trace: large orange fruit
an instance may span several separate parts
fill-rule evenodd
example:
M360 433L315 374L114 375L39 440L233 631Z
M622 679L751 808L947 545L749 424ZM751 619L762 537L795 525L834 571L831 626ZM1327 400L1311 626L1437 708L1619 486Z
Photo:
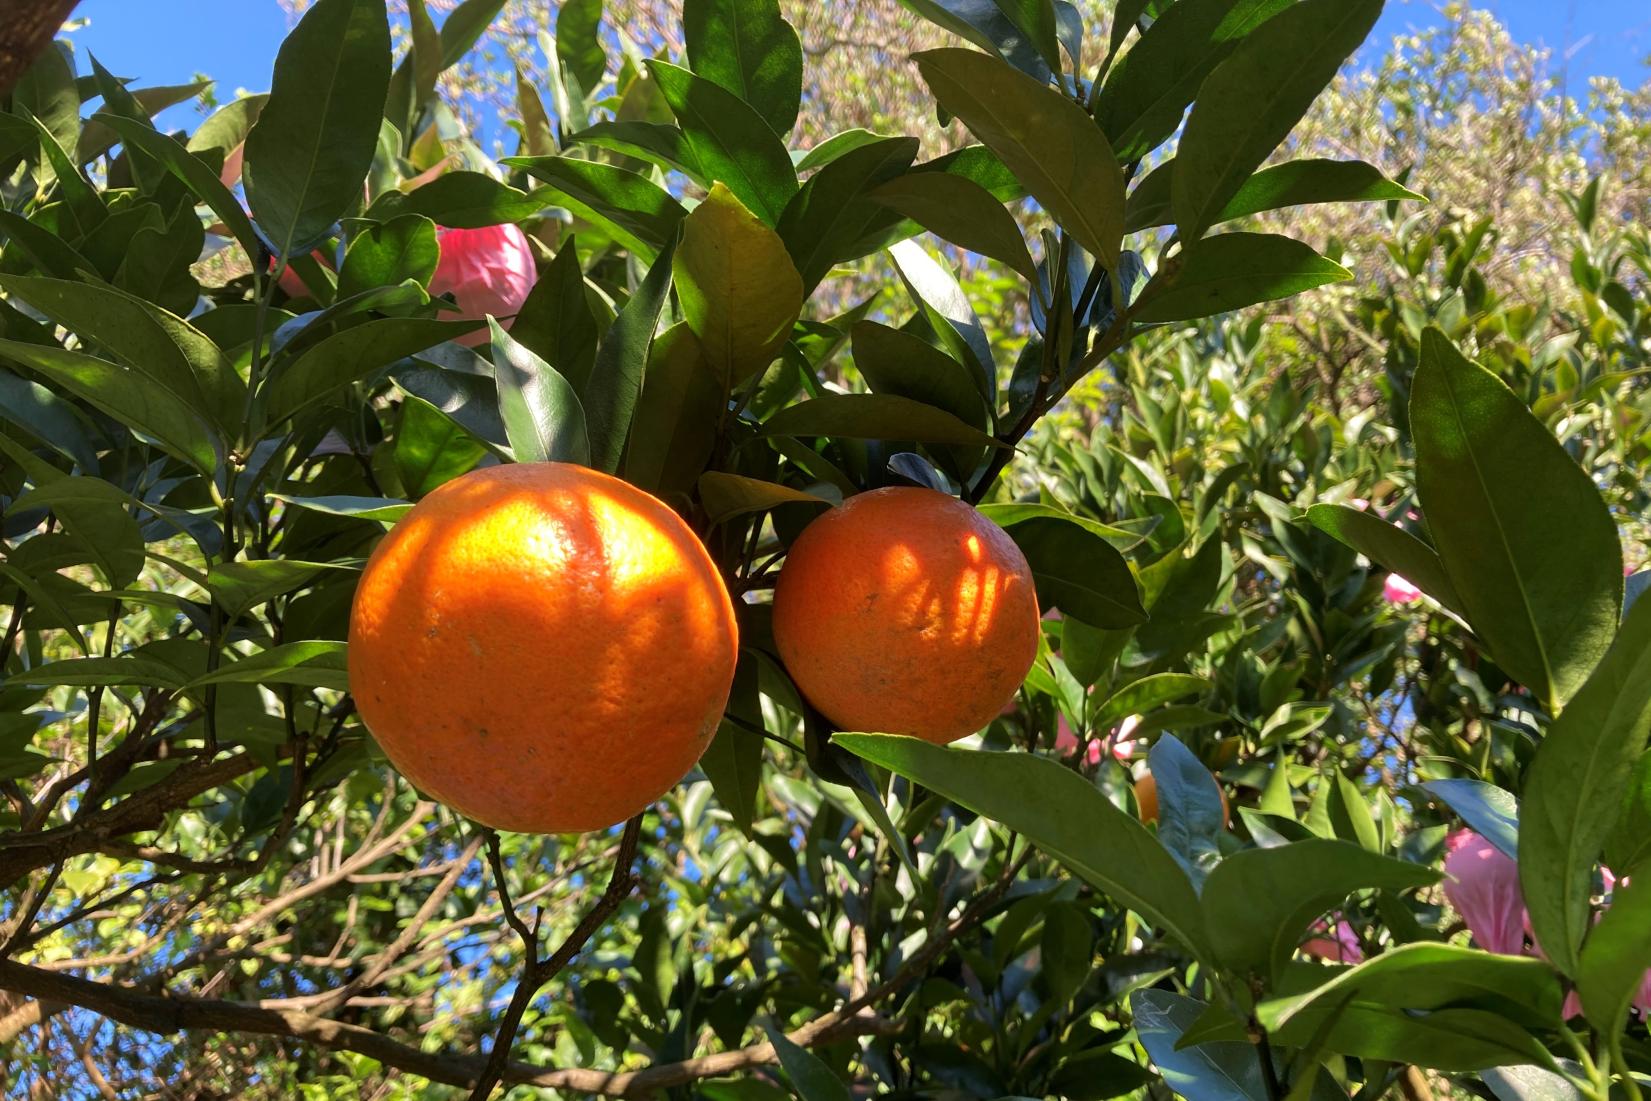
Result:
M1003 530L965 502L931 489L895 487L858 494L808 525L790 548L775 590L773 628L778 651L802 694L841 730L909 734L943 745L977 731L996 717L1020 686L1037 655L1040 631L1039 612L1030 568L1020 550Z
M737 629L729 596L708 554L689 528L661 501L619 480L587 468L559 463L523 463L476 470L439 487L408 512L372 553L355 595L349 634L349 680L360 715L391 761L418 789L493 828L546 833L601 829L633 816L679 781L698 759L720 720L736 664Z

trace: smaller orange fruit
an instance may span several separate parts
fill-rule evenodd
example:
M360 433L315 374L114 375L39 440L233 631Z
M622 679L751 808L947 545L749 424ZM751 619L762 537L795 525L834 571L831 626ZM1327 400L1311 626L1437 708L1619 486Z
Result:
M1002 529L964 501L931 489L892 486L856 495L810 524L790 547L774 596L773 633L779 653L802 694L841 730L912 735L941 745L984 728L1014 696L1036 657L1041 630L1031 570L1018 547Z
M1156 780L1150 772L1143 773L1134 783L1133 788L1140 820L1144 823L1157 821L1159 806ZM1230 825L1230 806L1225 792L1218 787L1223 813L1223 826Z

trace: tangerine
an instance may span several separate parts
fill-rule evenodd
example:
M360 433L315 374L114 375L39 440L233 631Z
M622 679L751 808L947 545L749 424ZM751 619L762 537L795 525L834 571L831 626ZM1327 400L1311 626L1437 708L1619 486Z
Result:
M912 735L941 745L984 728L1016 693L1038 653L1040 617L1031 570L1019 548L1003 530L971 506L949 495L926 488L890 487L859 494L812 522L790 547L774 593L773 630L779 654L802 694L840 729Z
M661 501L618 479L581 466L546 462L480 468L444 484L416 504L381 541L366 565L352 607L348 653L349 678L359 714L393 764L423 792L486 825L516 831L550 833L602 829L633 816L676 784L699 758L718 724L731 688L737 653L737 628L729 596L709 555L688 526Z

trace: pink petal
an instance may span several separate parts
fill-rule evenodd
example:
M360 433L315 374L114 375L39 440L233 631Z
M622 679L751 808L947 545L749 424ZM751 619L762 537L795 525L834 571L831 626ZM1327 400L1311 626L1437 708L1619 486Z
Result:
M1327 936L1315 937L1302 944L1301 950L1304 954L1335 962L1355 964L1362 962L1365 958L1362 946L1354 930L1340 912L1331 914L1328 921L1321 919L1313 927L1316 932L1328 933L1334 930L1334 939Z
M450 312L440 315L449 319L478 320L490 314L498 318L506 329L525 301L536 280L536 264L524 233L513 223L472 229L442 228L438 233L441 256L428 288L432 297L450 292L459 308L457 315ZM489 333L484 329L459 339L459 343L474 346L487 342Z
M1421 599L1423 595L1422 591L1406 579L1396 573L1389 573L1384 584L1383 597L1390 604L1408 604Z
M1060 715L1058 719L1057 734L1054 747L1057 754L1062 757L1069 756L1077 751L1079 743L1069 723L1064 715Z
M1443 889L1452 906L1461 914L1475 941L1485 950L1503 954L1520 954L1524 944L1525 911L1519 887L1517 864L1476 833L1462 831L1467 837L1452 839L1444 865L1447 878Z

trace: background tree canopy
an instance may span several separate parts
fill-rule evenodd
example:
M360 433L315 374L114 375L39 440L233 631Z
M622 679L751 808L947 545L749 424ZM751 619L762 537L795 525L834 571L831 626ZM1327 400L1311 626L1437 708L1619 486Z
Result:
M866 4L315 0L281 47L268 93L219 102L190 135L157 131L151 116L204 90L144 85L141 60L48 47L0 98L0 1076L24 1098L895 1097L1291 1101L1470 1094L1499 1101L1635 1101L1651 1079L1651 600L1651 386L1651 89L1596 79L1578 102L1486 12L1451 4L1441 30L1367 43L1381 0L877 0ZM351 601L366 555L412 504L468 470L550 458L612 471L673 507L706 545L737 605L741 648L726 715L696 769L628 826L565 837L492 832L425 797L393 769L357 716L344 663ZM923 485L975 503L1026 555L1046 614L1036 664L1004 714L953 747L835 728L798 693L773 642L771 592L787 549L811 520L860 490Z

